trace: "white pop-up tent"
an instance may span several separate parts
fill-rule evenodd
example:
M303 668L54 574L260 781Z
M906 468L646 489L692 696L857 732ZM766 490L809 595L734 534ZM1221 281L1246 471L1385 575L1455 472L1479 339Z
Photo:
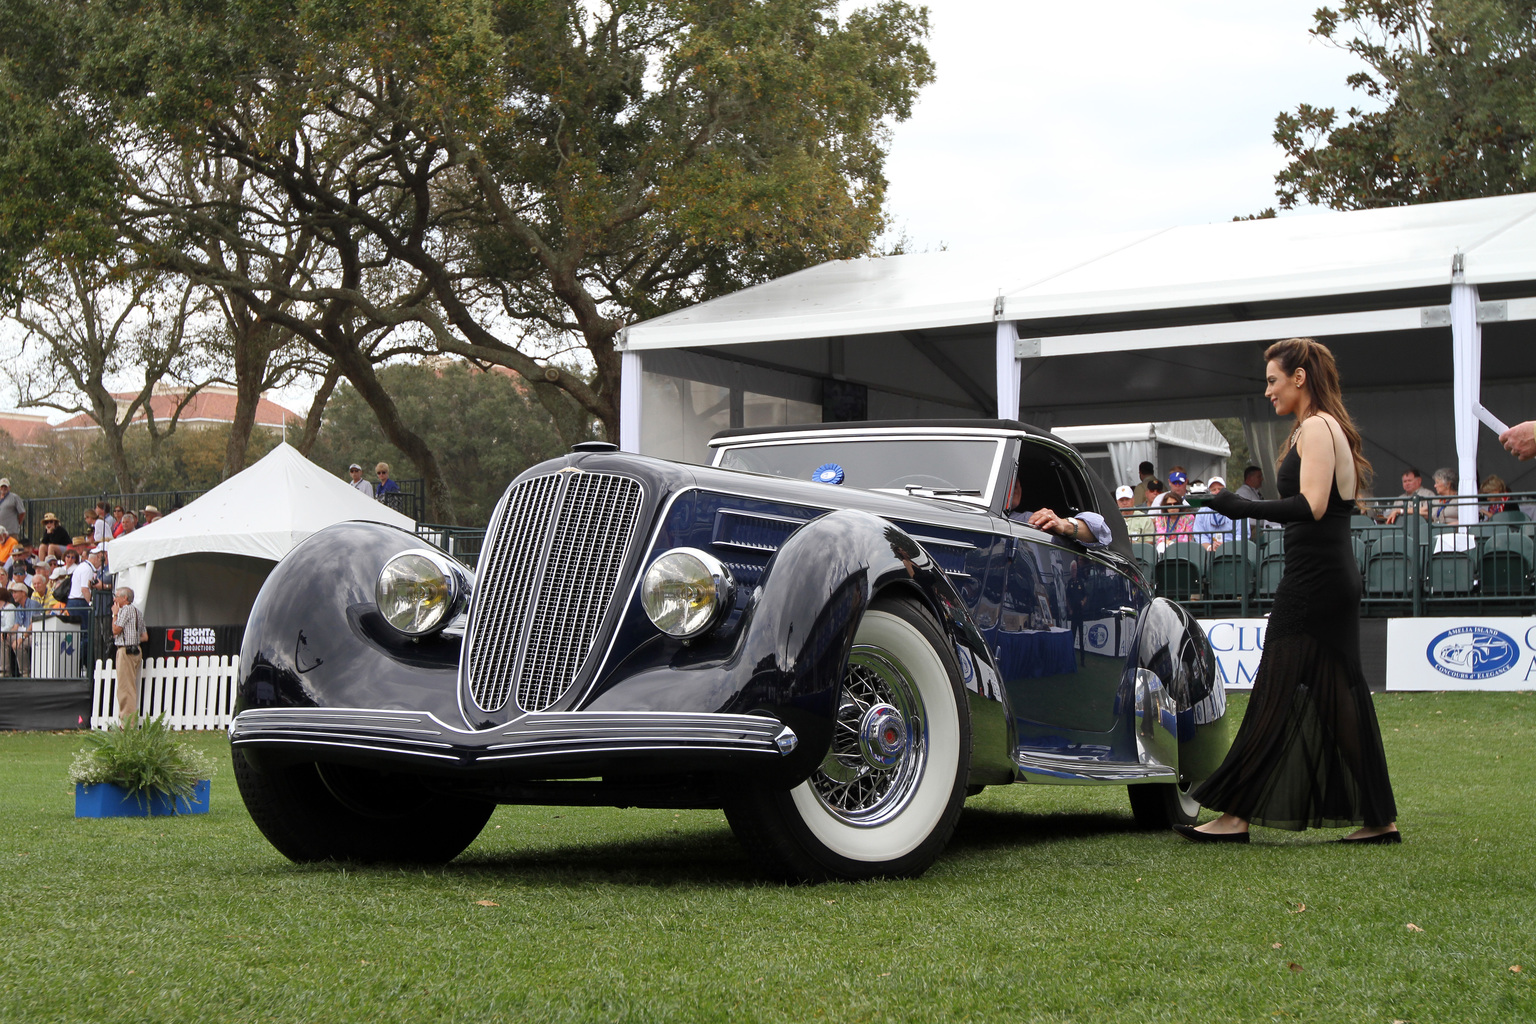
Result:
M1138 466L1143 462L1151 462L1158 473L1163 473L1175 466L1183 466L1192 481L1209 479L1212 475L1225 475L1231 446L1211 420L1185 420L1181 421L1089 425L1055 428L1053 432L1076 447L1110 493L1121 484L1136 484L1139 480Z
M413 520L360 493L348 483L324 471L285 443L271 453L179 510L124 537L108 542L108 562L121 584L131 587L148 623L203 626L244 623L261 586L277 562L303 540L324 527L343 521L366 520L413 530Z

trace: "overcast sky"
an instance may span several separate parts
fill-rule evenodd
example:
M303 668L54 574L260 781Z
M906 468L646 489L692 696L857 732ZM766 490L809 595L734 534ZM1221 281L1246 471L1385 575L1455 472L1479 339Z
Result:
M1273 177L1285 161L1271 138L1275 114L1304 102L1345 109L1361 98L1344 84L1346 76L1362 67L1354 57L1308 34L1317 0L1101 0L1092 4L1033 0L929 0L936 81L924 91L911 120L896 126L887 170L893 229L907 233L915 249L992 247L1016 236L1046 237L1224 221L1275 205Z

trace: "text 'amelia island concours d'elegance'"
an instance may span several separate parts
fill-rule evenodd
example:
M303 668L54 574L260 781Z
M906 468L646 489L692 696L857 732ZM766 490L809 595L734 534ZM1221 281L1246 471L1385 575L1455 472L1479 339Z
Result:
M942 852L968 795L1001 783L1126 785L1136 821L1147 828L1194 822L1197 808L1186 792L1219 764L1230 742L1224 694L1204 632L1182 607L1152 595L1118 515L1073 448L1046 432L1013 421L922 421L732 430L713 438L713 466L678 465L589 442L516 478L496 508L474 571L405 531L347 522L315 534L278 564L248 619L232 744L239 789L257 825L277 849L294 860L445 862L469 846L498 803L723 809L735 833L766 873L793 880L918 875ZM1047 508L1061 518L1108 511L1109 543L1084 543L1028 525L1029 513Z

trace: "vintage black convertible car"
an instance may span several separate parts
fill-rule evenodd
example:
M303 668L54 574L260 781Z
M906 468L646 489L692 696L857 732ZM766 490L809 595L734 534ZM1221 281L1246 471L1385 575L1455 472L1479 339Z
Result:
M1044 431L1013 421L866 422L728 431L713 439L714 467L673 464L592 443L521 474L499 501L474 572L409 533L363 522L338 525L305 540L270 575L248 620L232 741L238 787L256 823L276 848L294 860L448 861L473 841L497 803L723 808L735 833L769 873L798 880L919 874L948 841L967 795L1003 783L1128 785L1134 819L1148 827L1195 820L1187 789L1214 769L1228 746L1224 694L1204 632L1181 607L1152 595L1112 504L1071 447ZM1090 548L1026 525L1027 511L1047 507L1062 515L1107 510L1114 543Z

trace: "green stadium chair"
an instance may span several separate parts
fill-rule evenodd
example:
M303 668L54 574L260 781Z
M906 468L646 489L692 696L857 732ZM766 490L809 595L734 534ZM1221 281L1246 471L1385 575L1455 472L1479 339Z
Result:
M1485 596L1525 596L1533 593L1533 572L1536 568L1536 541L1512 529L1489 537L1480 551L1481 593Z

